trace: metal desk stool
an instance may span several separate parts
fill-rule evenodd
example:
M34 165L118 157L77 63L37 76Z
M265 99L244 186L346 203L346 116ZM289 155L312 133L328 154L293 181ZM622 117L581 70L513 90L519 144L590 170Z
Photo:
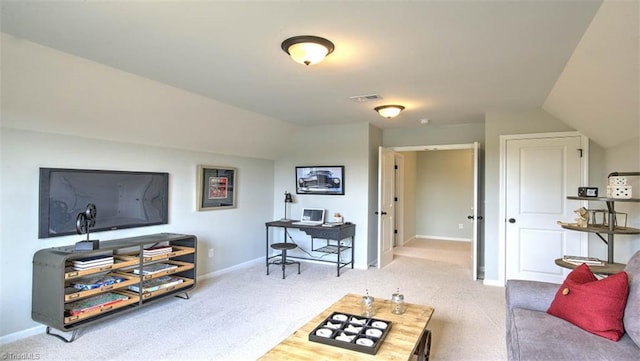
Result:
M293 243L286 243L276 243L269 245L272 249L281 251L281 259L267 263L267 275L269 275L269 266L273 264L276 265L282 265L282 278L285 279L285 269L286 265L297 264L298 268L298 274L300 274L300 262L294 261L288 261L286 257L287 253L287 250L291 250L297 248L297 245Z

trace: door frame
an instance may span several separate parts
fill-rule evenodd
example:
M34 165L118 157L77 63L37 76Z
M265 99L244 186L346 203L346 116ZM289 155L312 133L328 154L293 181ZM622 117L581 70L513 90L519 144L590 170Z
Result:
M581 184L588 184L589 164L589 138L576 131L571 131L567 132L534 133L507 135L500 135L499 166L499 201L498 206L499 210L498 223L498 281L499 285L506 285L506 201L506 144L508 140L538 139L551 138L572 137L576 136L580 137L583 151L582 164ZM582 202L582 206L587 206L587 202Z
M474 229L472 243L472 258L471 262L472 280L476 281L480 270L478 259L478 245L480 234L478 231L479 223L479 217L484 215L478 214L480 205L479 193L480 171L480 155L481 145L478 141L473 143L457 144L431 145L408 146L380 147L397 152L426 151L451 150L462 150L467 149L472 151L474 158L474 164L471 169L474 178L473 217L472 221ZM393 222L402 223L404 214L400 214L398 219ZM378 169L380 175L382 169ZM380 221L380 217L378 217L378 224ZM380 249L380 243L377 248ZM377 228L380 229L379 223ZM380 264L377 265L380 269Z
M404 245L404 228L401 223L404 219L404 173L397 170L404 169L404 164L405 160L403 154L394 151L395 174L394 189L395 196L394 219L394 247L400 247Z

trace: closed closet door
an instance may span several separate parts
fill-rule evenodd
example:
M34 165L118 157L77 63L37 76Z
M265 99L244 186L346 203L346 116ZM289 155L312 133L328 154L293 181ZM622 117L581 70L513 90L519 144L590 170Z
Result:
M506 278L533 280L560 283L564 280L567 270L555 265L554 260L566 254L581 255L586 252L586 235L582 232L574 232L565 230L558 225L556 221L573 222L575 217L574 211L581 206L581 202L567 200L567 196L576 194L582 180L584 162L582 160L582 137L578 136L529 139L512 139L506 141L505 158L505 214Z

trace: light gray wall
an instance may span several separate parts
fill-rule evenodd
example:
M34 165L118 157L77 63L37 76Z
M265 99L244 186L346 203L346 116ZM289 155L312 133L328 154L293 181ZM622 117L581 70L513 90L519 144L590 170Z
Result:
M383 146L388 147L431 145L458 144L470 144L474 142L484 143L485 129L483 121L476 123L451 125L441 125L431 124L410 128L392 128L383 130Z
M640 172L640 137L636 138L606 149L605 154L605 166L603 167L604 173L599 180L606 185L607 175L612 172ZM616 262L626 263L635 252L640 251L640 235L616 235L614 245L614 258ZM628 214L627 225L634 228L640 228L640 203L636 203L615 202L615 208L617 212ZM597 257L606 258L607 253L606 246L601 240L592 238L590 241L590 252ZM628 184L632 186L632 196L637 199L640 198L640 176L627 177ZM602 202L598 202L597 208L603 208ZM605 191L607 187L602 187L598 191Z
M471 224L467 217L472 214L473 200L473 150L459 150L427 151L418 152L417 160L415 209L416 219L416 235L423 236L439 237L470 241L472 237L472 229ZM463 228L459 229L460 224Z
M201 275L264 257L264 225L259 221L270 219L273 212L273 161L163 148L4 128L0 128L1 179L0 276L0 320L0 335L6 335L39 325L31 320L31 279L33 254L39 249L72 244L84 238L77 236L65 236L38 240L38 191L39 167L57 167L168 172L170 180L169 224L165 225L92 233L101 241L132 236L164 232L195 234L198 238L197 274ZM229 166L237 168L237 208L231 209L197 212L196 207L196 176L198 164ZM209 248L214 248L214 258L208 258Z
M272 212L277 219L283 217L283 194L285 190L292 192L294 201L291 205L291 215L299 215L303 207L325 208L330 217L336 212L342 213L345 221L356 223L356 241L355 262L357 267L366 269L369 233L368 224L370 201L369 187L371 183L370 146L370 130L368 124L360 124L308 127L298 129L288 143L289 150L275 162L274 179L274 186L270 191L275 200ZM345 165L344 180L345 195L315 195L295 194L295 166L312 166L315 165ZM303 232L289 231L301 247L309 251L309 237ZM282 230L273 230L272 237L282 237ZM300 250L293 250L290 254L305 256ZM271 214L266 214L261 219L265 221L270 220ZM328 259L327 255L322 259Z
M2 91L1 103L3 127L22 129L181 149L268 159L275 159L280 155L295 126L285 122L231 106L212 99L63 52L0 33L2 75L0 79Z

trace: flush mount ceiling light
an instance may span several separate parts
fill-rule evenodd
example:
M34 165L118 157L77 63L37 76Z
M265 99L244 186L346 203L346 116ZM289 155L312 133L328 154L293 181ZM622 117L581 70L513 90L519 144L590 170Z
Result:
M328 55L332 53L335 47L332 42L324 38L308 35L297 36L286 39L282 42L281 47L286 53L290 55L293 60L301 64L309 65L319 63Z
M384 106L379 106L374 108L374 110L378 112L381 116L389 119L393 118L399 115L401 111L405 109L405 107L401 105L382 105Z

